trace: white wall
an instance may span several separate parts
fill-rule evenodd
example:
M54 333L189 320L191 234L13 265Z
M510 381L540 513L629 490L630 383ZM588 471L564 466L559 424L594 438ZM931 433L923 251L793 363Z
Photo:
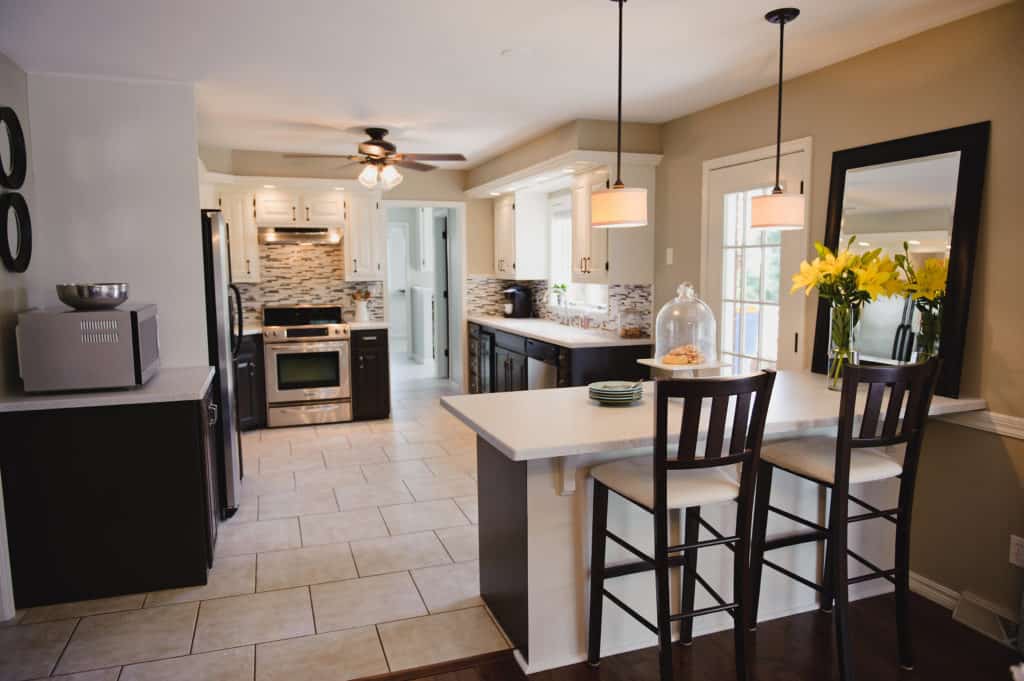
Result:
M206 365L205 301L198 191L196 117L193 86L187 84L29 74L28 87L35 193L33 261L28 272L28 303L35 306L58 304L53 285L65 281L127 281L130 285L130 300L159 305L162 366Z

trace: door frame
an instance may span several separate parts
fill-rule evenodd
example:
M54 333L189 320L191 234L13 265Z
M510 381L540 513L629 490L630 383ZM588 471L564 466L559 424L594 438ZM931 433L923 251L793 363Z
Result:
M776 145L770 145L704 161L702 165L700 255L700 291L706 290L708 273L710 216L709 203L709 181L711 171L719 170L774 158L776 153ZM811 224L813 149L812 137L810 136L782 142L780 146L780 154L784 156L800 153L804 153L803 162L804 228L802 232L803 241L802 245L804 256L808 254ZM808 337L813 338L813 332L809 336L807 305L799 305L798 329L802 337L801 344L806 350ZM803 352L803 370L810 367L810 353ZM790 295L784 281L780 287L780 295Z
M466 393L468 377L465 366L468 349L468 328L466 323L465 278L467 271L467 214L465 201L410 200L399 199L382 199L383 209L408 207L415 208L442 208L453 209L455 216L454 239L452 235L452 225L449 223L448 246L449 265L447 274L449 296L447 304L448 310L449 381L455 389ZM452 277L451 266L452 256L457 255L460 261L463 277L458 279ZM385 318L389 318L389 306L386 294L384 308ZM457 357L453 351L456 346L458 350Z
M404 228L406 243L407 259L411 242L410 226L408 222L398 221L392 221L385 219L386 232L385 237L385 277L383 289L383 297L385 301L385 315L390 327L393 318L390 314L390 295L388 278L390 274L390 258L387 252L387 246L390 242L391 228ZM407 319L406 324L406 341L407 345L406 352L411 354L411 319ZM395 327L391 327L391 338L392 342L389 346L389 353L394 351L394 341L396 337L393 332ZM409 318L411 318L411 302Z

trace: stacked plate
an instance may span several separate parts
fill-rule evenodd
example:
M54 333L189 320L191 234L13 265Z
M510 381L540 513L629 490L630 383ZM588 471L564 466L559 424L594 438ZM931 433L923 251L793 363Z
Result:
M589 397L605 406L627 406L640 400L643 392L641 383L624 381L604 381L589 384Z

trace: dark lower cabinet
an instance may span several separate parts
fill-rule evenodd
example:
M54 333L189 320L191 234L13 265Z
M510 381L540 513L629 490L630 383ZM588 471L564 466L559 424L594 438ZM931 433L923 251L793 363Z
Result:
M502 347L497 347L494 351L494 392L502 392L526 390L528 386L527 363L525 355Z
M390 392L388 358L387 330L374 330L372 331L353 331L351 335L351 384L353 420L387 419L390 414Z
M245 335L234 361L238 424L239 429L243 431L266 427L266 392L262 337L258 335Z
M0 449L0 461L16 607L21 608L206 584L217 535L218 499L213 425L217 416L210 392L198 400L0 413L0 431L5 439Z

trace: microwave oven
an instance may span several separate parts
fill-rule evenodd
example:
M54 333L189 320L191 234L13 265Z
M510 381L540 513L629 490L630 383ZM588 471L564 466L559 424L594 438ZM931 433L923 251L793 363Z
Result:
M159 343L156 304L125 303L112 310L77 311L66 308L35 309L20 313L16 330L19 371L26 392L45 392L140 387L156 374L159 368Z

